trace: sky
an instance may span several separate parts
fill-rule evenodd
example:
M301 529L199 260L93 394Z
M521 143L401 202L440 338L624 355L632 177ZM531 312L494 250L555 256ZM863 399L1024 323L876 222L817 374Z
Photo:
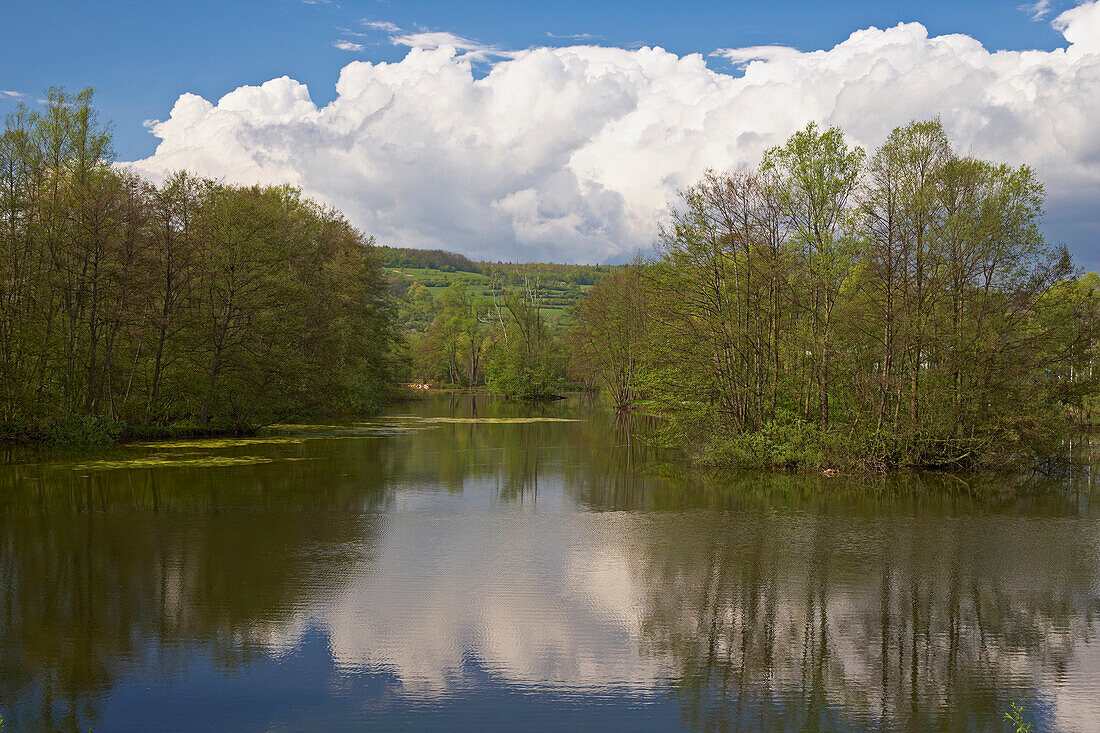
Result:
M97 106L114 131L116 160L156 180L179 168L237 183L290 183L345 212L353 223L387 245L449 248L482 259L616 262L652 246L668 203L709 167L721 170L756 164L764 151L810 121L843 127L852 142L873 150L897 124L938 115L961 152L1035 168L1047 187L1046 236L1069 246L1080 266L1100 267L1100 3L1070 0L891 3L851 0L844 2L555 2L344 0L27 2L0 0L0 115L22 101L34 106L48 86L95 87Z

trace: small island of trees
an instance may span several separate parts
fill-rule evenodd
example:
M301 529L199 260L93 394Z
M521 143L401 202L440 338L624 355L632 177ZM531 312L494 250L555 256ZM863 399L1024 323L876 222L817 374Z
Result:
M607 387L620 407L643 403L667 418L665 437L708 462L746 466L976 467L1008 464L1056 452L1071 422L1083 419L1097 386L1093 366L1100 287L1096 275L1077 276L1065 247L1047 244L1039 229L1044 190L1031 170L957 155L938 120L898 127L869 159L837 130L810 125L767 153L758 167L727 174L711 173L683 194L664 233L660 256L597 285L580 309L574 334L575 369Z

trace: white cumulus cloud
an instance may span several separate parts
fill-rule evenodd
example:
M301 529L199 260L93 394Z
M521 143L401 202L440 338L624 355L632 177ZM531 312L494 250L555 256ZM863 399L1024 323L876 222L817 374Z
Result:
M764 45L747 47L718 49L710 55L724 57L736 65L743 65L755 60L772 61L795 57L801 54L796 48L774 45Z
M390 41L395 45L428 50L443 48L453 49L457 52L461 52L465 60L474 60L481 61L493 57L515 57L515 53L500 50L473 40L445 31L422 31L403 33L391 36Z
M607 262L653 244L658 219L677 189L693 183L708 166L720 169L756 163L763 151L810 121L841 126L854 142L873 149L896 124L938 115L962 151L1009 162L1033 164L1048 186L1051 223L1086 260L1100 230L1095 211L1100 188L1100 2L1087 2L1059 15L1052 23L1065 37L1067 46L1051 51L991 51L967 35L930 36L918 22L860 30L831 49L804 52L773 46L721 50L719 54L744 67L739 77L711 70L700 53L681 57L658 48L625 49L590 46L534 48L501 56L497 50L452 34L424 31L391 38L411 50L397 63L351 62L341 70L333 102L318 108L303 84L286 77L232 91L214 104L192 93L180 96L167 119L151 127L160 142L154 155L131 165L155 178L181 168L237 182L291 183L345 211L354 223L386 244L445 248L491 259ZM474 72L488 58L487 74Z
M402 29L394 23L387 21L379 21L365 20L361 23L366 27L375 30L393 33L400 32Z

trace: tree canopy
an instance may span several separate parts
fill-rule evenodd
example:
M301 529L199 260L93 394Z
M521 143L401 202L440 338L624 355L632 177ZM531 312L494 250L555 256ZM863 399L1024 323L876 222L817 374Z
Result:
M631 398L644 398L667 418L670 436L713 460L744 465L979 466L1049 452L1070 420L1083 414L1096 390L1093 363L1099 315L1095 276L1078 278L1064 247L1046 242L1040 230L1044 190L1031 169L978 160L955 152L939 121L914 122L895 130L871 157L846 143L842 131L809 125L766 154L758 167L725 174L711 172L682 194L663 233L661 254L639 267L635 287L608 277L593 289L577 320L576 338L587 357L580 366L621 394L627 382ZM644 309L644 336L623 347L623 325L636 322Z
M0 434L7 437L57 435L100 425L164 425L188 420L198 425L247 425L312 410L365 410L377 405L389 382L391 346L396 338L386 283L377 250L336 211L312 202L290 187L238 187L179 173L158 186L110 163L110 134L97 120L89 90L73 96L55 88L41 112L21 106L8 119L0 141Z

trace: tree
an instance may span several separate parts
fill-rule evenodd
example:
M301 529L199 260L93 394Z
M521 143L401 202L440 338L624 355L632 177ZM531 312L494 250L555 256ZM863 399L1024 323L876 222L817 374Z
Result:
M495 297L496 326L488 345L487 373L490 385L509 397L530 400L552 397L561 385L564 366L557 338L552 334L542 313L540 279L536 277L525 279L523 292L507 291Z
M647 294L642 281L644 263L636 261L634 265L610 275L593 287L577 309L574 325L567 344L571 355L573 372L591 383L599 381L608 390L617 409L628 408L638 394L638 382L643 355L647 313L649 306Z
M840 129L835 127L820 132L813 122L803 130L792 135L784 146L774 148L765 154L762 170L777 175L782 204L798 246L803 249L805 262L803 287L809 291L808 310L812 335L810 350L816 358L811 380L816 386L820 424L829 424L832 317L843 284L854 267L861 243L849 226L849 202L856 190L864 157L862 149L848 147ZM809 415L809 391L804 412Z

